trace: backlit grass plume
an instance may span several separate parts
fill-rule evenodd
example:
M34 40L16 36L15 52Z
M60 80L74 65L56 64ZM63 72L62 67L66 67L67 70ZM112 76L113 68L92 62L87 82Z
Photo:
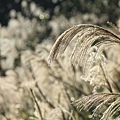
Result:
M104 105L108 105L109 106L105 111L104 113L103 111L103 114L100 120L111 120L113 116L117 116L115 117L118 118L120 117L120 115L118 115L120 111L120 99L118 99L120 96L120 94L110 93L98 93L100 94L95 94L86 96L75 101L74 103L77 108L81 111L82 110L89 110L94 107L95 107L93 111L93 115L91 116L96 117L96 114L97 116L99 112L102 108L104 111L105 107ZM113 100L114 98L114 102ZM95 106L96 104L96 108Z
M74 48L71 54L71 57L72 63L76 63L83 67L83 68L87 61L87 59L89 56L91 47L93 47L95 46L97 54L103 53L102 52L103 50L111 45L116 43L120 43L120 38L117 34L113 32L98 26L89 24L80 24L82 25L78 25L74 26L67 30L59 36L54 45L51 51L49 56L48 61L50 63L54 60L55 60L59 53L63 53L71 41L75 39L75 43Z
M72 64L76 64L82 67L85 74L81 77L87 81L91 81L89 82L94 86L104 86L108 89L110 93L100 93L89 95L79 99L78 100L74 102L76 107L80 109L80 110L84 109L85 110L93 109L93 116L95 117L100 112L104 113L100 116L101 120L111 120L112 116L114 118L120 118L119 111L120 113L120 94L118 93L114 93L112 89L111 83L109 81L110 76L108 76L107 69L105 65L107 58L104 53L104 49L105 50L109 47L116 44L120 45L120 36L119 32L116 27L109 23L113 28L111 31L95 25L87 24L83 24L74 26L70 28L60 35L53 46L49 56L48 59L49 64L54 60L56 59L59 54L64 52L71 41L72 42L74 39L74 47L71 54L71 58ZM95 105L97 106L95 108L94 104Z

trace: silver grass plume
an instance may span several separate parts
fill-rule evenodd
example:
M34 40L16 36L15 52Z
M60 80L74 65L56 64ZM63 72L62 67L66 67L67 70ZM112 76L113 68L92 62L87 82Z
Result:
M72 40L76 40L75 43L73 50L71 54L71 60L73 64L77 63L78 65L82 66L84 71L87 64L88 58L90 57L91 49L92 48L97 48L95 49L96 55L95 54L96 59L95 60L102 54L103 50L104 50L112 45L116 44L120 44L120 37L119 32L114 26L110 24L113 28L112 31L108 30L98 26L89 24L80 24L82 25L77 25L70 28L60 35L53 46L49 56L48 58L48 62L49 64L54 60L56 59L59 54L64 52L69 44ZM102 116L101 115L101 120L109 120L118 113L120 112L120 94L112 93L101 93L97 94L94 94L83 97L74 102L75 106L82 110L82 109L87 110L91 109L95 104L96 106L93 111L93 116L95 117L105 104L106 105L107 105L106 109ZM120 115L117 114L116 119L120 119ZM101 63L99 64L98 62L99 66Z
M88 50L89 51L91 47L95 46L99 49L97 49L97 53L98 55L101 54L104 49L112 45L118 43L119 45L120 41L120 36L113 32L103 28L96 25L88 24L79 24L81 25L77 25L70 28L60 35L53 46L52 49L48 58L48 62L49 64L54 60L56 59L59 53L63 53L71 41L75 39L76 40L75 43L74 48L71 54L71 60L73 64L76 63L83 67L84 70L85 66L85 65L89 56Z
M120 112L120 94L110 93L100 93L98 94L94 94L86 96L75 101L74 104L80 111L83 110L89 110L96 105L96 106L93 111L93 115L91 116L95 117L97 116L99 111L100 111L100 109L104 108L104 105L108 105L109 106L105 111L102 116L100 120L111 120L114 115L118 112ZM116 119L119 118L120 118L120 115L118 115L117 114Z

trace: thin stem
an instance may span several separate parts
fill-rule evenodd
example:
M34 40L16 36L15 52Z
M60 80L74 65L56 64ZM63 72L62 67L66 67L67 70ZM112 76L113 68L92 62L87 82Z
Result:
M102 63L100 63L101 68L103 72L103 74L105 78L107 85L108 83L109 90L112 94L113 92L112 87L108 79L104 69Z
M36 86L38 89L43 98L44 98L45 102L47 102L51 108L55 108L55 107L51 102L43 93L37 83L36 81Z
M33 97L35 103L39 112L39 117L40 115L41 120L43 120L42 113L39 105L37 101L34 93L32 89L30 89L30 91Z
M53 104L52 105L52 101L51 103L50 100L44 95L37 82L36 80L35 84L38 90L42 96L44 100L48 103L51 108L55 108ZM30 68L34 82L36 79L32 68L31 61L30 64L31 65Z

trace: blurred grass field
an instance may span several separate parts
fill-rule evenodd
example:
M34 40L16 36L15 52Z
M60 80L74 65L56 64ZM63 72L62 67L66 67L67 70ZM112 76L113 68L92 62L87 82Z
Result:
M71 1L55 0L50 1L48 0L43 1L21 0L19 2L13 1L17 4L19 3L20 10L17 10L12 3L0 1L0 5L5 6L0 8L0 13L2 17L0 19L1 24L0 29L0 120L93 120L92 116L91 118L92 110L88 111L84 110L80 112L72 103L73 101L78 99L82 97L93 93L93 91L98 92L108 91L102 87L97 88L91 85L88 81L84 81L81 77L83 75L80 67L72 65L69 58L73 48L74 42L68 47L65 53L60 56L57 60L50 65L48 65L47 60L51 49L55 41L62 32L71 27L78 24L94 24L99 25L103 27L108 28L107 21L109 21L116 25L120 31L120 0L111 1L107 0L102 1L98 0L99 1L85 0L87 1L79 0ZM120 78L120 46L116 45L106 51L107 57L110 61L108 65L108 70L111 75L112 79L114 79L115 85L113 85L114 91L118 93L120 92L120 84L119 86ZM99 116L94 120L100 120Z

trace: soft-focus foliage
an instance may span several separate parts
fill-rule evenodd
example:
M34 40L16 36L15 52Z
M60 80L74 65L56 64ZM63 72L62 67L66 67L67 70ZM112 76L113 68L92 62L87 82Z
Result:
M77 24L87 23L94 24L102 24L107 21L109 17L113 19L105 13L101 13L97 8L97 6L102 7L103 3L107 11L111 8L106 4L110 4L113 10L116 3L118 7L118 1L116 1L114 5L107 0L104 3L99 1L94 3L87 1L88 6L85 11L86 2L85 4L82 0L80 3L84 6L80 7L78 5L78 0L73 5L71 0L68 3L67 1L55 0L49 1L49 4L53 5L53 9L46 9L46 0L45 0L39 5L37 1L25 0L20 1L21 11L10 8L10 12L7 12L6 16L9 16L8 26L0 26L0 107L0 120L44 120L42 119L51 120L92 120L91 113L94 109L95 110L100 112L100 117L96 116L96 120L97 119L102 116L101 114L106 110L103 115L106 119L110 114L105 114L108 110L115 118L119 113L119 99L116 99L114 95L119 96L120 88L119 81L120 83L120 58L119 56L120 52L120 48L119 44L111 47L104 51L103 50L104 54L99 56L99 59L96 58L98 47L93 47L89 50L89 54L85 68L86 74L83 74L83 70L81 66L74 66L71 62L69 58L73 50L75 44L73 40L69 46L68 46L65 53L60 57L52 64L48 66L47 59L51 49L55 40L63 31ZM87 108L91 105L94 107L98 104L98 108L91 108L91 111L85 111L78 112L80 111L71 103L78 98L82 97L81 101L90 96L85 96L93 93L92 92L96 94L96 99L91 100L95 97L91 95L90 104L86 104L84 100L82 103L88 105ZM98 92L106 92L107 99L105 103L110 102L110 104L103 105L104 97L100 99L104 94ZM74 54L80 53L79 46L76 42L77 51L73 51L75 52L71 58L75 58ZM115 18L118 27L120 28L120 19ZM119 32L113 28L115 33L114 34L119 36ZM98 64L100 60L103 60L102 67ZM119 13L119 9L116 9L115 14ZM92 3L95 7L89 7ZM113 100L109 95L111 96L113 93ZM118 114L113 113L118 110ZM83 66L84 60L81 60ZM73 8L75 4L76 8ZM85 31L82 32L87 34ZM112 37L113 33L110 34ZM95 105L96 100L98 101ZM84 53L82 55L86 56ZM108 92L112 92L111 94Z

